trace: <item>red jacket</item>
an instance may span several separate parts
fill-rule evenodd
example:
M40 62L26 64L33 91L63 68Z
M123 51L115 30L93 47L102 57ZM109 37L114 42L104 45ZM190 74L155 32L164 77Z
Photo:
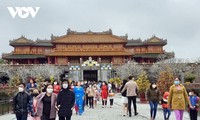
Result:
M168 100L169 92L165 92L161 101L162 107L164 109L168 108L168 103L167 105Z

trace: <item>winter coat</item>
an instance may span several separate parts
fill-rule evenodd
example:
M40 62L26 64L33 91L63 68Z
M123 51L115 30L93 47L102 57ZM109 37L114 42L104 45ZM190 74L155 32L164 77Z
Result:
M13 106L13 112L16 114L21 114L19 115L28 114L30 111L30 113L34 113L33 110L33 102L32 98L29 93L28 94L25 90L24 92L20 92L15 95L13 99L13 103L12 108Z
M161 101L162 107L164 109L168 108L168 100L169 92L165 92Z
M161 95L160 91L156 88L157 89L149 88L146 92L146 96L148 101L150 101L157 102L161 100Z
M186 103L189 103L189 100L188 95L184 86L180 84L179 86L181 87L178 89L177 90L177 86L173 85L170 87L169 95L168 100L168 106L171 106L171 109L176 110L185 110L186 106Z
M126 97L126 93L127 91L126 90L120 94L124 97ZM120 91L122 91L124 87L124 86L125 85L121 86Z
M62 89L58 94L57 101L57 105L59 109L58 114L58 116L66 117L68 116L72 116L72 108L74 107L75 101L75 95L73 91L69 90L69 88L65 89Z
M60 92L61 88L59 85L54 85L53 88L54 93L57 94Z
M137 96L138 85L137 84L134 80L129 80L125 85L122 91L120 92L123 93L126 89L127 91L126 93L127 97L136 96Z
M44 92L40 93L37 97L38 101L37 111L36 115L40 116L41 117L43 113L43 101L42 100L46 94L46 92ZM53 93L52 92L51 99L51 106L50 115L50 119L56 118L56 105L57 95Z
M31 83L28 83L26 86L26 91L29 92L30 92L30 89L37 88L37 84L35 83L33 83L33 87Z

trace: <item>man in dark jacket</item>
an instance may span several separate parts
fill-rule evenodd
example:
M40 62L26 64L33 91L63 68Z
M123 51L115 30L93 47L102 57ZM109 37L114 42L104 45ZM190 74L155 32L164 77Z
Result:
M74 109L75 100L75 96L74 92L69 90L69 82L65 80L65 81L62 82L62 89L58 94L57 101L57 105L59 120L71 120L72 113L73 107Z
M18 87L19 92L14 96L13 101L13 111L16 115L17 120L27 120L28 113L29 114L33 116L34 112L33 111L33 103L32 98L29 93L28 94L25 90L25 85L24 83L20 83Z

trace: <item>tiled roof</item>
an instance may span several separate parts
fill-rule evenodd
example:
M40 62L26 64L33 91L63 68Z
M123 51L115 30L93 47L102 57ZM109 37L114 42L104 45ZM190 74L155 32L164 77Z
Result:
M51 42L56 43L126 43L127 41L127 40L121 37L112 35L96 34L76 34L72 35L67 35L57 38L56 38Z
M73 51L70 51L66 52L53 52L45 55L48 56L126 56L133 55L133 54L128 52L122 51L117 51L119 52L113 51L114 52L110 51L97 51L93 52L95 51L90 52L86 51L79 51L77 52Z
M48 47L52 47L53 45L51 41L52 40L40 40L38 39L35 41L28 39L24 36L21 36L20 38L12 40L11 42L10 40L10 45L13 46L42 46L46 47L44 46Z
M136 39L138 40L131 39L133 40L128 40L127 44L125 45L128 46L139 46L143 45L143 43L141 39Z
M10 55L1 57L4 59L32 59L41 58L45 58L45 56L44 55L40 55L28 54L14 54Z

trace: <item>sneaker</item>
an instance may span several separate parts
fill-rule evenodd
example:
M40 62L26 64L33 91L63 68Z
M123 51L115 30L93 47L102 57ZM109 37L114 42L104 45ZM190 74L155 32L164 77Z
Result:
M139 115L137 114L139 113L135 113L135 116Z

